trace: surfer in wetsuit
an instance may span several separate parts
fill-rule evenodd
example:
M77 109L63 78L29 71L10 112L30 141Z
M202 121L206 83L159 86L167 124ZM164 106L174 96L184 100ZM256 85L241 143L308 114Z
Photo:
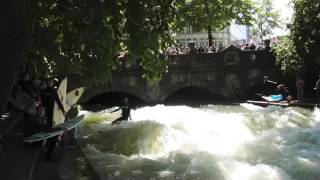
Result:
M319 93L320 89L320 76L319 74L319 79L318 79L314 88L314 89L316 92L317 99L317 103L320 103L320 93L319 95L320 91Z
M47 118L47 128L50 129L53 127L53 114L54 104L56 101L61 111L65 114L65 111L63 106L60 100L57 92L55 88L54 87L54 80L53 78L49 78L47 82L47 87L41 91L41 98L44 105ZM51 157L54 152L55 147L58 140L58 136L54 136L56 137L49 138L47 142L47 151L45 157L45 161L50 161L52 160Z
M54 87L54 80L53 78L49 78L47 82L47 87L41 91L41 99L43 104L44 104L46 112L46 115L48 119L48 127L52 127L53 125L53 114L54 104L56 101L61 111L65 114L65 111L63 106L60 100L57 92L55 88Z
M268 95L272 94L272 91L277 88L278 83L274 81L269 80L268 76L264 76L263 83L263 95Z
M114 111L111 112L119 111L117 110L121 109L122 111L122 116L119 118L113 121L112 124L116 124L121 122L122 121L128 121L129 117L131 119L130 113L131 109L131 107L129 103L127 98L125 96L123 99L122 106L118 109Z

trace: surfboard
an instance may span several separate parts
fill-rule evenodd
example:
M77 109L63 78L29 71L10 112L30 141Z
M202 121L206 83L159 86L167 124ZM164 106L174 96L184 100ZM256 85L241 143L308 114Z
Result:
M67 78L66 78L62 80L57 90L58 95L61 102L64 107L65 111L67 112L69 108L69 107L66 106L66 100L67 82ZM54 126L56 126L63 123L65 119L65 117L63 113L60 109L57 103L57 102L54 103L53 118Z
M78 88L68 92L66 96L66 104L70 106L72 106L76 104L79 100L84 92L85 88L83 87L79 87L81 88Z
M36 107L37 105L34 99L31 98L28 94L21 90L18 90L16 93L16 97L14 98L11 97L9 100L13 105L24 112L28 113L29 114L36 114Z
M280 94L276 95L264 96L261 96L264 100L272 102L279 101L283 100L283 96Z
M43 131L39 133L33 135L24 139L23 141L29 143L39 141L53 137L61 134L74 128L80 124L84 118L86 116L82 115L77 117L76 117L65 122L47 131Z

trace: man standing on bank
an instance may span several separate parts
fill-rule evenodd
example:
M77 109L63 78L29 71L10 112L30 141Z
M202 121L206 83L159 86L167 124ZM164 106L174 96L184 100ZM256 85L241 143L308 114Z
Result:
M45 107L45 110L47 118L47 128L49 129L53 128L54 125L53 120L53 112L54 104L56 101L63 114L65 114L65 111L63 106L59 98L57 91L54 87L54 80L53 78L49 78L47 82L47 87L41 91L41 99ZM45 161L55 161L55 159L52 159L52 156L55 156L54 151L56 144L58 140L58 136L54 136L56 137L49 138L47 142L47 147L48 145L47 151L45 157Z

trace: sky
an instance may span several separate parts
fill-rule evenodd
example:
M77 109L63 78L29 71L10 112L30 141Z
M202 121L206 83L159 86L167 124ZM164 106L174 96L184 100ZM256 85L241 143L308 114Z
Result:
M292 18L293 14L293 9L289 2L292 0L273 0L273 5L274 9L278 10L280 14L280 18L286 23L290 22ZM274 35L277 36L285 35L289 33L285 28L280 28L282 29L277 29L274 31Z
M290 5L291 0L273 0L273 8L279 12L280 14L280 18L283 22L286 23L290 22L293 15L293 10L291 6ZM233 24L231 26L231 33L235 38L240 39L245 39L246 37L246 30L244 26L240 26ZM281 36L286 35L290 32L284 27L286 27L284 23L282 28L276 28L274 31L272 36Z

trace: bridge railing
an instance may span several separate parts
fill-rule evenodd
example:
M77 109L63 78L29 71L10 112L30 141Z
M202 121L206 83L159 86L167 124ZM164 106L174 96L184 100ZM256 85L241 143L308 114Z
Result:
M218 53L213 53L193 54L171 55L167 55L165 59L167 60L169 68L184 68L189 67L220 66L237 65L249 67L256 67L275 66L275 58L273 53L262 50L254 51L244 51L238 50L240 51L226 51Z
M276 64L276 60L274 54L270 52L262 50L250 51L243 51L239 49L231 48L233 49L227 49L221 52L215 53L188 54L170 55L164 55L162 60L167 61L169 69L199 68L211 68L227 66L240 66L243 68L255 68L274 67ZM131 71L138 71L142 69L138 63L128 65L124 62L122 65L122 72Z

